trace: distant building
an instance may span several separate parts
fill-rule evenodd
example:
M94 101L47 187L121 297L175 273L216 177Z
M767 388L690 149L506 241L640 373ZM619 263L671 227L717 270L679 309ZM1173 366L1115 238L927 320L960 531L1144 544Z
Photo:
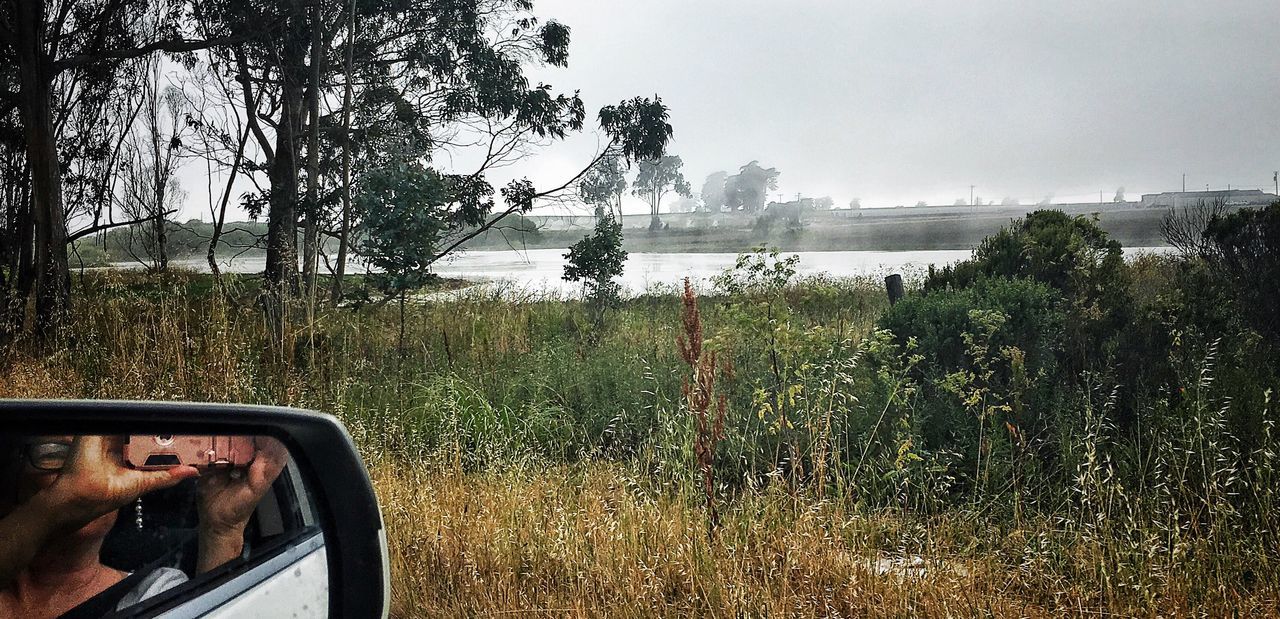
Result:
M1277 199L1275 195L1254 189L1252 190L1229 190L1207 191L1177 192L1167 192L1155 194L1143 194L1140 201L1140 207L1159 207L1163 208L1193 206L1203 203L1212 203L1222 199L1227 205L1236 206L1263 206L1268 205Z

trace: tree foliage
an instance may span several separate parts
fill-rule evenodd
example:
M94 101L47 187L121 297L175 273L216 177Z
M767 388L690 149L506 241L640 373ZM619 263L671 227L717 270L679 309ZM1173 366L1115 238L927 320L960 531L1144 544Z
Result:
M651 218L650 229L657 229L662 225L659 216L662 201L665 196L673 192L681 196L692 197L692 188L682 174L683 161L678 155L665 155L659 157L639 160L638 171L633 190L635 195L646 200L650 208Z
M569 252L563 256L568 260L564 268L563 280L573 282L583 282L587 298L599 316L603 309L614 305L620 299L620 285L613 279L622 275L627 253L622 247L622 226L611 213L606 213L596 221L593 233L572 245Z
M647 98L636 97L615 106L607 106L599 112L599 122L602 129L620 147L623 157L629 162L658 160L665 151L666 146L674 131L669 123L669 111L659 98L655 97L652 101Z
M5 218L10 228L9 261L18 276L4 283L9 308L34 304L34 328L41 337L55 334L68 316L71 303L67 246L77 238L124 223L114 221L107 199L121 134L130 126L128 92L138 84L127 82L141 73L133 60L153 56L161 51L181 55L212 46L242 42L262 32L256 24L224 40L210 41L190 36L192 5L184 0L66 0L56 3L43 0L0 3L0 118L9 117L2 124L22 131L7 132L7 149L23 159L22 169L9 180L28 186L25 205ZM14 311L7 318L8 328L17 329L25 313ZM79 232L69 232L75 225L84 225Z
M720 212L725 203L725 184L728 177L727 173L723 171L716 171L707 176L700 191L700 196L705 210L713 213Z
M3 258L14 277L0 278L8 309L33 306L41 330L60 321L71 301L66 247L81 237L138 221L120 221L122 203L149 217L157 239L169 230L157 208L142 209L118 197L117 164L141 103L134 93L158 90L160 77L146 69L162 62L193 90L189 98L220 109L193 109L183 120L202 150L183 144L166 149L184 158L196 154L229 175L223 205L237 181L255 187L239 199L252 216L265 218L267 259L263 304L277 330L288 321L292 298L304 289L311 309L322 235L338 236L340 247L367 248L385 258L390 237L354 244L348 236L379 230L410 211L428 236L405 247L402 256L416 273L507 216L529 211L536 202L576 185L590 165L561 184L538 188L525 178L494 188L487 176L494 169L531 154L533 148L585 129L588 113L577 91L561 91L530 78L531 67L568 65L571 28L536 16L530 0L280 0L36 0L0 3L0 172L5 176ZM661 99L637 97L600 110L598 121L609 142L605 149L627 163L661 157L673 131ZM437 162L464 151L482 163L475 169L460 170ZM437 189L409 201L390 187L428 183ZM303 256L304 288L298 285L298 254ZM4 317L8 324L27 315L15 309ZM352 186L361 186L364 198L352 201ZM340 248L338 273L347 254Z
M1210 264L1231 286L1242 313L1256 330L1266 336L1274 346L1280 349L1280 286L1280 201L1259 209L1244 209L1214 218L1205 229L1204 236L1209 242L1207 251Z
M774 168L762 168L757 161L752 161L741 168L739 173L726 178L724 189L724 205L728 210L755 213L762 212L766 204L768 191L777 189L777 182L780 172Z
M415 162L402 162L382 167L365 176L357 200L365 214L363 240L359 250L376 272L375 278L382 290L390 295L399 295L423 285L430 280L429 267L436 255L440 236L446 228L449 216L450 188L448 180L433 170Z
M584 176L579 185L579 195L585 203L596 207L598 219L604 211L616 212L618 218L621 218L621 199L628 186L625 168L620 153L611 152L595 163Z

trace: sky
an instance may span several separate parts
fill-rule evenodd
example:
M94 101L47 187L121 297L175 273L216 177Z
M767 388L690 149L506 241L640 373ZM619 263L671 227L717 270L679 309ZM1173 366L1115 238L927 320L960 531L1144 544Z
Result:
M599 107L638 95L659 95L670 108L675 134L668 151L684 158L684 173L697 191L706 175L721 169L732 173L752 159L781 171L777 196L831 196L839 206L857 197L864 207L952 203L973 194L989 202L1011 197L1029 205L1049 196L1059 202L1110 200L1120 186L1131 200L1143 193L1181 189L1185 173L1187 189L1256 188L1273 191L1272 172L1280 168L1280 59L1273 42L1280 33L1280 4L1271 0L1160 1L1140 2L967 0L963 2L795 0L536 0L535 15L571 26L569 67L534 68L529 75L562 91L580 90L592 121ZM544 148L489 177L496 187L513 177L528 177L538 188L559 185L588 162L602 141L593 121L582 135ZM437 158L437 165L465 168L466 154ZM639 213L646 207L634 199L626 210ZM193 204L204 193L193 186Z

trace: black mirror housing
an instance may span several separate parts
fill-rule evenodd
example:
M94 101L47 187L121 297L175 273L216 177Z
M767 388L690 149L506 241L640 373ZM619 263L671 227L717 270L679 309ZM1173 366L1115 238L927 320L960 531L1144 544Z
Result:
M389 610L389 571L385 530L375 494L366 469L348 432L334 416L316 412L269 406L173 402L0 400L0 431L18 434L90 434L257 435L275 437L285 445L312 493L319 524L324 532L329 582L329 617L386 617Z

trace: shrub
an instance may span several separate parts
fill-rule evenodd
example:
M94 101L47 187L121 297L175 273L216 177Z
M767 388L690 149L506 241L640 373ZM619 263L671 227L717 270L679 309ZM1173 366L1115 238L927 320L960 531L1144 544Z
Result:
M1273 345L1280 346L1280 323L1276 320L1280 313L1280 295L1277 291L1280 280L1280 200L1263 209L1246 209L1217 218L1210 222L1204 234L1209 241L1209 262L1220 275L1234 287L1234 296L1238 303L1242 314L1258 332L1268 338Z
M1108 239L1107 234L1093 221L1083 216L1069 216L1057 210L1040 210L1029 214L984 240L975 251L972 259L940 270L931 269L925 284L926 291L944 288L961 288L972 284L979 276L1028 277L1052 286L1070 296L1098 296L1104 287L1119 280L1123 270L1123 256L1119 243Z
M82 240L73 244L70 254L70 262L74 268L85 267L99 267L108 266L111 261L110 257L106 251L100 246L90 242L86 242Z
M1106 233L1094 221L1082 216L1070 216L1055 210L1039 210L986 238L975 251L972 259L940 269L930 269L924 285L925 291L966 288L982 277L1029 278L1061 291L1068 318L1066 336L1070 364L1075 371L1106 365L1107 342L1128 323L1130 305L1125 265L1120 244L1108 238Z
M914 373L919 386L916 406L924 420L922 432L926 450L955 449L962 454L962 469L975 476L982 459L991 457L990 435L997 433L1008 448L1016 444L1038 450L1044 462L1054 459L1052 411L1059 411L1070 383L1064 380L1060 359L1064 354L1062 339L1068 318L1061 308L1061 294L1050 286L1034 280L982 276L965 288L940 290L908 298L893 306L882 318L879 326L892 332L902 347L912 343L920 360Z
M620 287L613 279L623 273L627 253L622 247L622 227L611 212L602 214L597 219L593 234L585 237L570 247L570 251L564 255L567 261L562 279L572 282L583 281L586 297L594 309L598 320L605 308L616 306L620 296Z

